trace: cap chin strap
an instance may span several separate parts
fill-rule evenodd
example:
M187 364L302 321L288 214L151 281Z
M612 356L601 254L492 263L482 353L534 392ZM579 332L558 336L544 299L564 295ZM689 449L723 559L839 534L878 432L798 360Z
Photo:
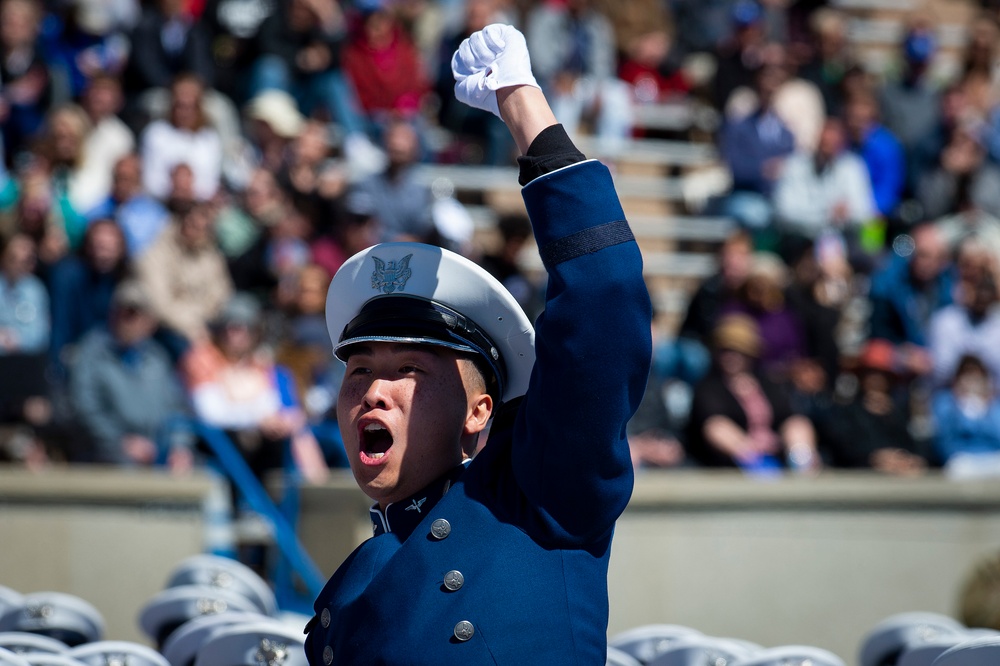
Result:
M463 352L472 353L483 360L486 366L496 379L499 386L497 398L502 397L507 381L506 368L498 347L486 333L469 318L441 303L411 296L394 295L377 297L367 302L356 317L346 325L334 350L338 358L346 361L345 348L361 342L392 342L436 344Z

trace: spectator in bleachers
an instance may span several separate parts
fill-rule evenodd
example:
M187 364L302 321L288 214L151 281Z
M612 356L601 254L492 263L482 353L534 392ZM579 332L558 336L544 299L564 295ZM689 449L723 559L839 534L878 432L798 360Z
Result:
M151 89L170 87L180 75L190 73L205 85L210 86L214 78L210 36L206 24L196 19L182 0L155 0L146 5L139 21L130 35L131 51L125 77L125 88L133 97L133 101L138 102L137 95Z
M761 66L756 72L755 89L758 104L755 110L747 116L736 119L727 119L720 130L719 147L721 156L732 173L733 189L717 203L719 213L732 217L742 226L758 232L770 226L773 214L771 196L785 160L795 150L795 138L773 108L774 94L787 77L783 63L770 62Z
M969 353L980 358L988 369L993 380L1000 381L1000 347L995 343L1000 337L1000 311L995 270L984 271L976 278L960 283L956 302L936 312L931 318L928 339L933 365L933 377L937 386L945 385L955 374L961 357Z
M79 0L64 7L56 7L45 16L46 27L43 38L45 56L54 80L60 90L55 90L57 99L78 99L94 77L103 76L119 77L127 64L130 48L129 41L117 22L113 12L121 8L100 0Z
M201 18L212 38L211 51L213 59L215 88L239 104L251 94L247 89L253 65L261 53L260 34L263 24L277 9L276 4L262 0L206 0Z
M511 161L514 149L512 140L504 122L492 113L463 104L456 99L454 93L454 79L451 68L451 59L461 42L475 32L493 23L505 22L499 0L469 0L465 5L463 22L458 28L443 37L438 51L438 65L434 85L439 103L438 121L442 127L458 134L462 141L482 143L482 163L494 165L508 165Z
M688 454L700 464L711 467L738 467L748 472L769 471L789 466L799 469L816 469L820 464L813 427L807 418L794 412L784 391L757 371L755 366L762 347L761 334L753 320L745 315L731 314L721 318L713 336L713 363L708 375L695 387L686 442Z
M692 87L682 68L681 53L678 47L674 29L667 5L657 0L634 0L630 2L603 2L603 8L615 28L615 38L620 51L617 75L632 86L633 98L637 103L656 103L684 97Z
M822 95L827 115L842 115L845 103L844 80L847 74L856 63L848 38L847 27L847 17L839 10L828 7L819 7L810 17L809 24L813 37L814 50L811 58L800 68L799 75L817 86Z
M385 160L368 164L373 169L360 167L356 162L348 164L345 168L330 156L331 147L328 133L324 124L314 121L308 121L290 145L286 159L277 173L278 182L290 196L292 201L297 207L314 215L326 202L340 197L349 180L356 182L380 171L385 167Z
M71 399L75 412L89 439L88 451L80 462L103 463L130 466L148 466L164 460L176 472L191 468L192 458L190 448L172 446L169 451L161 451L163 429L169 418L182 416L185 410L184 397L169 354L151 337L157 326L157 318L149 308L149 300L138 281L127 280L118 285L113 296L108 326L94 329L82 339L70 372Z
M892 218L901 200L906 180L906 165L903 149L898 140L880 121L878 102L869 90L859 90L846 100L844 108L844 118L852 148L862 157L866 165L878 213L885 218Z
M533 74L549 99L555 116L571 136L579 135L584 122L591 124L595 135L603 140L616 141L629 137L633 125L630 87L617 77L615 37L609 20L593 7L593 0L568 0L564 3L541 3L534 6L527 15L525 36L529 47Z
M806 243L792 265L793 282L786 294L789 307L802 324L805 341L805 358L793 364L791 379L797 393L811 402L825 398L824 392L832 388L840 370L840 349L842 340L849 346L851 340L860 336L860 332L850 330L851 322L844 314L854 295L852 289L852 272L848 261L846 245L834 238L822 237L813 242Z
M81 104L90 121L91 127L82 149L84 162L83 171L86 177L86 185L81 186L88 191L87 201L80 204L85 212L103 202L111 190L113 169L118 161L135 150L136 142L131 129L117 116L123 105L123 97L119 79L102 74L90 79L82 95Z
M263 228L261 233L247 251L228 262L235 290L255 294L264 301L280 299L284 296L284 291L299 269L309 262L311 255L308 240L311 236L311 227L307 218L292 205L284 206L282 215Z
M291 373L298 391L298 401L302 406L312 430L323 451L328 467L347 467L348 463L336 419L336 403L345 368L333 355L326 326L325 311L327 290L330 282L330 274L319 265L309 264L300 269L295 280L294 293L285 312L283 332L275 354L276 362L287 368Z
M323 231L315 236L311 243L312 261L326 270L329 275L334 275L343 263L356 253L378 243L382 237L382 233L377 214L376 202L369 192L353 189L346 194L340 202L331 205L331 224Z
M170 109L167 118L155 120L146 127L140 138L143 184L146 192L162 201L167 199L170 192L172 171L180 164L187 164L192 171L195 196L200 200L207 200L214 196L219 188L222 169L223 147L218 131L210 125L203 107L204 85L196 76L186 74L177 77L171 85Z
M277 89L266 89L248 101L243 109L243 113L248 122L248 133L255 151L256 165L273 173L277 173L283 167L288 157L289 146L302 132L305 122L304 118L297 108L295 100L287 92Z
M394 15L387 0L360 0L356 5L359 13L349 32L349 39L343 51L343 68L355 88L360 105L371 126L369 134L379 134L390 117L401 117L416 121L429 89L429 84L418 50Z
M543 295L537 285L526 275L519 262L521 253L528 240L532 238L532 228L529 220L525 215L509 214L500 217L495 224L500 235L500 244L496 251L484 254L478 262L484 268L503 285L515 298L532 321L541 312Z
M427 240L434 230L431 214L433 196L430 187L417 180L414 170L419 154L419 137L414 126L405 121L396 120L389 123L384 132L384 145L389 163L383 172L369 177L357 184L358 190L367 193L375 204L376 213L385 241L400 240Z
M923 174L918 183L917 196L928 219L935 219L955 212L963 205L972 206L994 217L1000 215L1000 167L987 161L986 149L977 128L960 125L954 129L942 151L937 166Z
M95 220L114 219L124 233L128 255L133 259L139 258L153 242L157 239L169 222L169 211L159 202L142 191L141 162L138 154L130 153L119 159L115 164L111 174L112 182L110 194L86 215L93 225Z
M941 93L930 77L930 67L936 51L933 27L925 17L919 16L911 21L900 45L900 71L897 77L889 80L880 87L879 94L881 116L886 126L899 140L907 156L907 163L911 165L907 188L913 192L917 181L911 161L921 143L939 127L941 119Z
M214 243L214 210L209 204L197 204L170 224L136 264L137 275L149 295L152 310L162 325L180 337L168 350L177 355L190 342L204 340L208 335L208 323L232 294L232 282L223 256Z
M282 468L287 444L309 479L321 478L326 469L316 441L306 426L305 414L297 400L294 381L287 369L276 365L269 351L261 345L262 312L256 300L247 294L237 293L228 299L211 324L211 335L200 340L182 359L182 371L196 417L203 422L227 432L240 449L254 473L260 476L269 470Z
M2 129L4 149L8 161L28 146L27 142L42 125L51 97L51 80L38 43L42 14L42 4L33 0L4 0L0 5L0 83L3 93L0 103L0 125Z
M946 463L955 456L966 454L1000 454L1000 400L996 392L996 383L982 360L972 354L960 358L955 374L948 387L939 389L933 396L932 407L936 451L942 462Z
M36 247L31 238L23 234L16 234L6 241L0 256L0 355L23 354L40 354L48 348L51 330L50 305L48 293L43 282L33 274L36 261Z
M840 119L829 117L824 124L816 150L813 154L798 151L786 160L774 190L773 198L777 225L786 234L813 240L825 233L842 234L853 244L859 226L877 215L866 166L860 158L848 150L845 130Z
M1 236L8 238L17 233L24 233L35 243L37 258L36 274L44 277L49 267L63 257L68 251L67 235L54 204L52 181L47 165L42 159L33 157L29 163L18 173L17 180L11 179L8 183L9 187L1 192L0 196L14 194L14 205L5 221L8 225Z
M771 381L781 384L787 384L794 364L806 357L806 341L803 323L795 312L789 308L784 292L789 286L789 272L783 261L776 255L759 251L753 255L748 273L735 301L722 309L722 314L739 313L750 318L759 332L760 346L755 356L757 369Z
M939 95L939 106L936 124L917 140L907 155L908 169L908 184L911 196L917 194L918 183L923 176L936 168L940 162L941 154L959 126L975 123L975 115L970 106L964 87L957 83L953 83L944 88Z
M106 326L114 291L128 269L128 256L123 232L112 219L100 219L91 223L86 232L80 251L69 255L53 266L49 272L48 281L51 305L52 329L50 343L50 353L53 367L61 376L74 354L73 347L89 330Z
M250 250L259 239L264 229L275 224L284 215L288 205L287 197L278 184L272 171L262 168L258 168L252 172L246 188L235 198L227 202L218 213L215 226L216 240L220 249L229 261L233 261Z
M717 49L717 67L713 80L712 100L715 107L721 111L725 110L734 91L741 88L751 89L755 87L757 73L764 60L764 53L767 43L763 22L763 12L761 6L754 0L739 0L731 5L728 18L731 26L731 34L725 40L712 44L713 49ZM725 19L719 19L720 25L725 23Z
M345 55L342 59L347 29L346 21L339 3L334 0L292 0L267 17L261 26L258 43L260 55L252 67L251 94L256 95L270 89L277 89L292 94L304 114L313 115L317 109L324 109L342 127L345 152L350 160L363 166L377 158L377 151L366 136L365 120L354 85L348 77Z
M928 347L930 322L934 314L951 303L953 296L953 276L949 268L949 253L935 225L921 224L909 231L913 242L912 252L906 257L892 252L885 264L872 275L869 297L871 302L870 331L871 337L887 341L896 347L897 360L908 374L919 376L925 376L932 370Z
M894 346L886 340L870 340L863 349L857 361L858 389L848 402L835 404L824 416L818 425L818 430L822 435L822 445L833 467L870 468L883 473L898 475L914 475L922 473L927 467L927 460L918 453L919 447L908 427L908 414L894 401L893 392L899 378Z
M39 465L45 458L44 449L35 438L51 421L50 387L45 377L48 356L46 352L51 332L48 294L44 284L32 273L36 260L36 247L34 241L25 234L17 233L7 239L0 252L0 377L6 378L0 382L0 423L13 428L13 437L9 431L0 432L0 441L6 444L9 437L22 449L27 460Z
M90 209L97 200L93 198L94 173L103 166L93 162L88 164L84 148L91 129L90 122L83 110L75 105L66 105L56 108L48 114L37 150L39 171L48 181L48 188L51 199L51 214L53 222L60 227L71 250L80 246L87 223L84 213Z
M995 17L984 13L973 19L967 30L967 38L962 59L962 69L959 79L959 83L967 100L974 119L978 121L987 121L997 105L996 84L996 70L1000 52L1000 28Z
M694 350L684 356L694 354L707 360L708 350L711 346L713 333L723 310L732 306L746 281L752 263L753 241L748 232L737 230L728 236L720 248L718 254L719 269L715 274L703 281L689 301L686 312L678 333L678 344Z

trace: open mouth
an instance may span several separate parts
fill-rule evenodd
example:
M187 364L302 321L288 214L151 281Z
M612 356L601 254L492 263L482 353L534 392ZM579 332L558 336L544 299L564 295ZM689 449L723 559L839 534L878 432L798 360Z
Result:
M393 436L383 424L373 422L366 425L362 428L360 440L360 453L361 461L367 465L378 465L384 461L393 443Z

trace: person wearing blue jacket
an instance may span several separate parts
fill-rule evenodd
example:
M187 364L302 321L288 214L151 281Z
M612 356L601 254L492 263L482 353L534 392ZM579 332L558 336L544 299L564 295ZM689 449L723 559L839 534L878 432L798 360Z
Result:
M523 36L510 26L491 25L464 41L453 59L458 100L497 113L506 123L520 151L522 193L549 279L544 312L533 328L512 296L480 267L446 250L413 243L389 243L371 247L348 260L332 280L327 303L327 322L336 353L348 366L338 402L338 419L353 473L362 489L375 502L371 510L374 534L345 560L316 599L305 648L309 664L605 664L607 649L608 598L607 571L615 522L629 501L634 478L624 427L643 396L651 354L651 310L639 252L605 166L584 159L569 140L534 81Z

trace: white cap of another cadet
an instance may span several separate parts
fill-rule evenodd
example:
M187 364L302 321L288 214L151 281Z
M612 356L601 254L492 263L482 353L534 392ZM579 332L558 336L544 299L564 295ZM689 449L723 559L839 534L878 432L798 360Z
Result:
M221 630L234 625L256 623L267 619L267 616L258 613L228 612L215 615L197 617L187 622L177 629L162 646L161 652L169 662L171 666L191 666L195 661L197 654L201 647L209 641L213 635Z
M120 664L124 666L170 666L165 658L153 649L140 644L124 641L100 641L77 647L71 650L68 656L81 662L87 666L104 666Z
M688 636L680 639L670 645L656 657L647 663L647 666L692 666L733 664L750 657L762 651L763 647L749 642L732 639L707 636Z
M197 617L235 611L246 612L254 612L258 610L254 603L242 595L230 590L200 585L183 585L162 590L149 600L140 613L139 624L146 635L155 641L158 646L164 645L171 635L185 623Z
M6 611L12 607L21 606L23 602L23 595L13 589L0 585L0 616L3 616Z
M326 313L327 325L337 357L346 361L350 346L366 342L395 342L437 345L473 355L489 381L496 380L494 399L505 402L525 394L534 360L534 329L512 295L484 269L460 255L438 247L415 243L384 243L364 250L347 260L333 278L328 292Z
M887 617L874 626L861 641L858 664L862 666L880 666L895 664L903 653L919 645L950 636L962 636L969 630L956 620L943 614L928 612L904 612Z
M300 629L289 627L271 618L259 623L234 625L213 634L209 641L199 650L195 666L308 666L304 648L304 637Z
M695 636L703 636L702 632L692 628L681 625L667 624L650 624L633 628L617 634L609 640L609 645L633 657L642 663L647 663L666 650L676 642L685 638Z
M87 666L85 663L62 654L25 653L27 654L20 655L27 661L30 666Z
M607 656L605 666L642 666L642 663L627 653L608 645L607 652Z
M6 649L0 648L0 666L31 666L23 657Z
M751 656L731 662L732 666L845 666L845 662L839 657L833 653L821 648L809 646L791 645L764 649Z
M1000 637L994 636L982 636L959 644L942 653L933 663L934 666L995 666L1000 663Z
M0 647L20 654L29 653L62 654L71 649L64 643L54 638L27 632L14 631L10 632L0 632Z
M8 609L0 618L0 632L13 631L33 633L57 639L70 647L99 640L103 637L105 626L103 616L93 605L77 596L58 592L37 592L24 595L21 605Z
M249 567L231 558L208 554L200 554L186 558L179 563L172 572L164 588L169 588L184 585L202 585L231 591L240 594L253 602L263 614L273 616L278 613L278 604L274 593L265 580Z

